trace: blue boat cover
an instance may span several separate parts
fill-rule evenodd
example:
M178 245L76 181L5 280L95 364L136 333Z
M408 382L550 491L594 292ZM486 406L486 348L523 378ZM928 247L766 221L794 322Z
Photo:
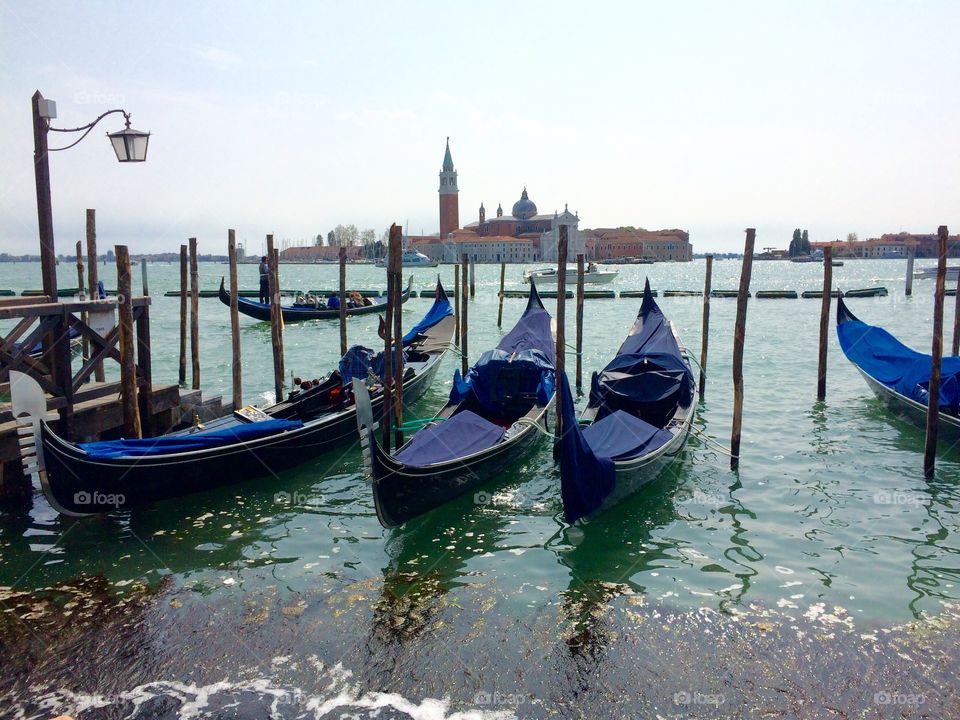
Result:
M452 315L453 311L442 285L438 283L434 302L430 309L417 325L414 326L403 338L403 344L408 345L414 341L427 330L435 325L445 318Z
M505 429L488 421L468 410L464 410L437 425L423 429L415 435L408 445L394 456L396 460L411 466L421 466L453 460L459 457L467 456L494 446L502 439Z
M572 523L598 510L603 501L613 490L615 483L615 467L612 458L599 455L594 451L580 429L575 413L573 400L566 374L561 372L559 378L562 425L563 430L559 445L561 476L561 494L566 522Z
M548 403L555 389L555 353L550 316L544 308L536 291L532 288L527 308L512 330L503 337L495 349L486 351L468 371L465 377L461 377L459 370L455 371L450 403L459 403L472 394L483 408L496 415L510 415L512 407L530 403L535 397L538 404L543 405Z
M302 427L302 421L274 419L252 423L244 423L226 428L204 432L202 431L185 435L173 435L139 439L127 439L79 443L78 447L85 451L90 460L161 455L195 451L224 446L258 439Z
M847 358L880 383L897 392L924 405L928 405L931 364L931 355L918 352L904 345L884 329L856 320L847 320L837 325L838 338L842 349ZM957 415L960 410L960 357L944 356L942 360L939 400L940 409Z
M640 457L662 446L671 440L673 436L670 432L652 425L622 410L619 410L582 429L583 435L593 452L599 456L616 460Z

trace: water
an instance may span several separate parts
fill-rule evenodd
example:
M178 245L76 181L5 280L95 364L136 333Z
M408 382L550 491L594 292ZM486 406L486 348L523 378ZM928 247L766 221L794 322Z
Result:
M58 517L38 495L26 506L0 510L0 585L7 626L0 657L22 658L23 646L57 649L58 662L17 660L20 672L6 678L16 712L34 718L42 707L130 717L217 716L227 706L240 717L311 717L389 709L393 716L444 717L460 712L489 716L538 716L595 711L717 715L718 701L780 711L782 699L734 673L719 686L703 680L702 667L728 668L717 638L738 649L743 673L791 672L789 657L796 658L798 695L824 703L824 662L864 691L835 701L842 707L901 712L911 687L947 715L958 700L935 681L956 671L955 652L915 644L950 647L959 590L960 452L942 446L934 480L922 479L923 432L887 413L840 352L831 323L827 402L815 402L820 300L750 300L747 318L742 458L738 474L715 445L695 436L682 457L655 484L584 527L568 528L562 521L558 476L547 442L487 486L393 532L379 527L357 447L342 448L289 472L99 519L76 521ZM903 297L903 261L848 261L833 274L841 290L886 285L891 296L848 301L858 318L882 325L916 349L930 348L933 282L917 280L913 298ZM706 396L696 421L699 434L729 445L732 402L731 361L735 299L713 299ZM154 380L176 380L179 299L159 296L180 283L178 265L150 265ZM610 359L636 315L639 299L585 301L585 377ZM230 394L229 310L215 298L200 302L203 394ZM286 368L298 376L319 377L337 362L338 324L318 321L285 327ZM269 326L241 318L245 401L262 404L273 396ZM477 297L470 303L470 355L473 360L502 336L496 325L499 266L477 266ZM702 289L703 261L621 267L614 289L640 288L646 274L655 289ZM821 266L759 261L754 266L752 289L815 289L822 286ZM687 345L699 352L702 299L661 297L659 303ZM281 266L283 288L335 288L336 266ZM409 417L429 417L444 402L458 358L448 355L434 385ZM0 287L39 287L38 266L0 265ZM350 319L349 342L376 344L376 317ZM715 261L713 288L736 289L741 263ZM384 271L360 266L347 270L351 286L378 287ZM201 287L215 289L226 265L200 264ZM417 298L403 306L407 328L427 310L430 300ZM65 670L71 652L97 661L98 672ZM509 330L526 301L506 299L503 326ZM91 611L79 628L62 609L71 602ZM437 271L417 270L415 289L430 289ZM240 267L241 287L256 287L256 266ZM876 655L865 674L850 643ZM58 277L63 286L76 285L74 267L64 263ZM521 287L522 267L508 266L508 287ZM115 287L115 269L100 267L106 286ZM642 679L647 694L620 696ZM759 665L756 648L770 645L771 658ZM452 288L452 266L438 268L445 285ZM573 303L568 303L568 338L573 339ZM949 298L945 324L951 329L953 302ZM904 626L904 645L890 640ZM901 677L896 688L877 677ZM786 715L805 715L788 702Z

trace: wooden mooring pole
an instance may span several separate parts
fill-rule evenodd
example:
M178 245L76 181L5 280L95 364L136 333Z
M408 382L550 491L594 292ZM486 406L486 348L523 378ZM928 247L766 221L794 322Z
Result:
M393 418L393 400L394 396L393 387L393 342L394 314L396 310L394 305L396 296L394 285L395 279L393 270L395 262L401 257L402 233L400 226L392 224L390 230L388 242L387 283L387 297L383 336L384 342L384 367L382 439L383 449L390 453L391 441L390 431Z
M506 263L502 261L501 265L499 298L497 324L498 328L502 326L502 318L504 297L505 285L505 269Z
M470 284L469 293L471 299L475 297L475 259L471 260L469 264L470 276Z
M832 248L828 244L824 249L824 255L823 264L824 268L823 291L819 332L818 378L817 387L817 398L819 402L826 399L826 385L829 326L832 295Z
M190 339L192 370L192 389L196 390L200 389L200 358L199 335L199 279L197 249L197 238L189 238L190 283Z
M756 230L750 227L746 232L745 246L737 304L734 335L733 372L734 398L731 443L731 470L738 470L740 453L743 405L743 367L742 363L745 338L745 325Z
M125 438L138 438L142 437L140 416L137 395L137 382L134 349L131 267L128 249L126 245L116 245L115 250L118 280L117 291L118 304L119 345L121 372L121 387L124 434Z
M905 295L909 297L912 295L915 249L911 247L907 250L907 255L905 287Z
M401 427L403 422L403 379L404 375L403 360L403 342L402 317L403 307L402 298L403 288L402 265L402 253L399 251L391 256L391 260L393 276L393 317L394 327L393 331L394 343L394 416L395 422L394 447L399 448L403 445L404 437ZM402 233L398 229L398 249L402 241Z
M179 367L178 384L182 387L186 387L186 366L187 344L187 304L188 282L188 249L186 245L181 245L180 250L180 308Z
M934 315L930 381L929 380L924 461L924 477L929 480L933 478L934 473L938 435L939 409L939 398L943 344L942 330L943 326L943 307L945 290L948 230L946 225L938 227L938 260L934 304Z
M704 257L706 262L703 300L700 365L699 385L698 389L701 403L705 397L705 381L708 353L710 310L710 300L712 288L712 276L713 254L708 254Z
M460 266L458 262L454 263L454 306L455 328L455 335L454 342L458 347L460 344L460 283Z
M568 255L568 227L560 224L559 228L558 249L557 293L556 328L556 375L559 383L559 378L565 371L565 316L566 270ZM558 442L563 433L562 418L561 394L557 393L555 397L556 409L555 438Z
M469 262L467 253L462 253L461 290L461 333L461 375L465 378L468 368L468 266Z
M960 355L960 274L958 274L955 299L954 323L952 345L952 356Z
M582 363L583 329L584 287L584 254L577 254L577 261L576 313L576 357L575 361L576 373L576 388L578 395L582 393Z
M85 300L85 284L82 245L82 241L76 241L76 265L78 280L78 288L79 300ZM85 361L89 356L89 342L85 335L82 340L82 356ZM88 313L84 310L81 314L81 320L84 324L88 324Z
M95 209L86 209L86 237L87 259L88 286L91 299L99 299L98 282L98 264L96 240L96 232ZM98 382L104 382L105 378L103 362L98 362L94 369L94 379Z
M148 273L147 265L147 261L145 258L141 258L141 264L142 295L145 297L149 296Z
M340 349L341 357L347 353L347 324L346 283L346 246L341 246L338 253L339 265L339 319L340 341Z
M272 234L267 234L267 244L269 275L269 293L271 325L271 336L273 348L274 380L276 402L283 402L284 368L282 328L282 313L280 299L279 266L279 253L274 244L274 238Z
M232 351L232 403L235 411L243 407L242 396L242 371L240 329L238 306L238 274L235 229L228 229L228 251L230 286L230 308Z

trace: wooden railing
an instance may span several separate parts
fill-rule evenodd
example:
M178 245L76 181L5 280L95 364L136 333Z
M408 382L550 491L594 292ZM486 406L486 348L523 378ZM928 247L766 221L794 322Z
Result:
M87 324L90 314L105 311L115 311L124 298L59 302L50 302L48 296L0 300L0 320L19 320L0 342L0 392L9 392L9 371L15 370L28 374L38 382L48 395L48 409L60 412L60 432L71 438L74 434L71 425L74 404L119 393L119 383L96 384L84 387L97 366L106 360L122 361L118 347L121 324L117 323L103 336ZM141 418L146 420L152 416L152 378L149 321L150 297L134 297L130 299L136 336L136 375ZM74 374L71 356L71 329L77 339L86 340L90 355L81 359L80 368ZM0 422L12 419L9 409L0 411ZM41 342L42 350L37 355L30 352Z

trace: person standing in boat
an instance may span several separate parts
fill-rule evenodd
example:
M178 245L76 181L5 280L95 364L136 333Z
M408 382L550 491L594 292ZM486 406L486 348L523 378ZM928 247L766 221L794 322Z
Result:
M270 271L266 256L262 256L259 266L259 277L260 281L259 290L259 302L262 304L266 304L270 302L269 293L269 275Z

